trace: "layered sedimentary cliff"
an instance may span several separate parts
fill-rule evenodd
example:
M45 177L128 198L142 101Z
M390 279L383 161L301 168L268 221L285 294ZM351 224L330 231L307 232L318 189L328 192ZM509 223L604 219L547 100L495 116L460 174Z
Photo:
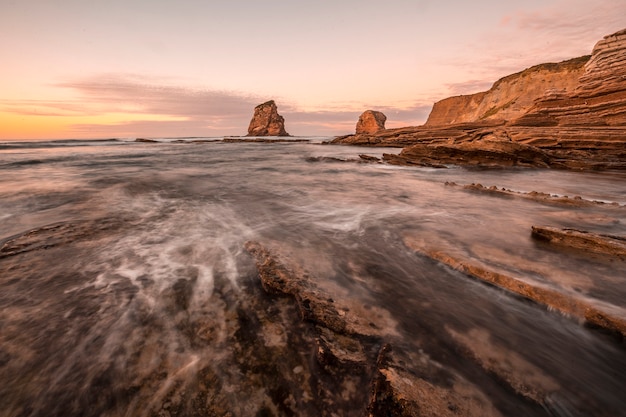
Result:
M494 141L509 141L542 149L549 158L538 165L553 168L582 169L626 169L626 29L605 37L596 44L590 57L581 57L555 64L541 64L501 79L488 91L466 96L451 97L435 104L426 124L422 126L383 130L375 133L350 135L337 138L331 143L405 147L414 145L439 147L436 153L442 158L439 165L452 164L487 166L498 165L492 153L479 151ZM425 158L430 149L403 150L400 158L388 156L389 162L405 164L438 165L431 157ZM500 154L497 158L506 167L517 156ZM446 149L449 154L444 159L442 155Z
M513 123L518 126L557 126L622 127L626 126L626 30L622 30L599 41L594 48L590 59L585 66L585 70L579 79L575 90L568 94L559 94L540 98L530 110Z
M510 120L518 118L527 112L533 105L536 100L546 96L571 94L579 85L579 79L584 73L584 66L589 60L589 55L557 63L541 64L503 78L494 83L490 90L470 95L464 95L447 98L435 103L426 123L427 126L434 126L466 122L474 122L484 120Z
M270 100L255 107L254 114L249 126L247 136L291 136L285 131L284 118L278 114L277 107L274 101Z

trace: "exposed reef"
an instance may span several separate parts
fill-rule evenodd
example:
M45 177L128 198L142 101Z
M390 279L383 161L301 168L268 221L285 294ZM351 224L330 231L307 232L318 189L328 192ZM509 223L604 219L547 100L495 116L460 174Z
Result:
M528 281L509 272L503 271L476 260L462 257L425 246L419 239L407 237L404 244L421 254L464 273L476 279L522 296L547 307L575 317L584 320L592 326L600 328L621 338L626 337L626 318L621 311L617 313L613 313L610 306L603 307L600 302L593 303L581 297L547 285ZM565 240L578 247L597 248L601 253L606 253L605 248L609 250L611 254L623 254L624 243L617 247L603 237L588 233L573 234L566 231L561 233L552 228L539 228L533 227L533 236L539 236L543 239L553 239ZM585 238L580 238L580 234L585 234Z
M464 185L457 184L453 182L446 182L445 185L451 187L459 187L464 190L474 192L482 193L504 197L519 198L530 200L545 204L572 207L586 207L599 206L617 208L625 208L617 202L608 202L584 199L579 196L572 197L547 193L538 191L523 192L507 189L503 187L499 189L496 185L487 187L480 184L475 183Z

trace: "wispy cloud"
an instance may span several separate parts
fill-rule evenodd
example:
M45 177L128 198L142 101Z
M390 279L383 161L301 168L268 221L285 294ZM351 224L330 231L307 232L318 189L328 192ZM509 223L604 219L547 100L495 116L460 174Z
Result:
M125 115L124 121L99 123L76 123L71 126L73 134L83 136L97 132L104 136L196 136L241 135L245 134L255 106L269 99L276 99L280 114L285 117L287 131L297 135L333 135L351 133L361 112L372 107L352 103L348 106L329 105L328 110L314 111L303 111L287 100L281 101L279 97L263 97L237 92L179 87L164 82L160 79L148 79L134 75L122 74L106 74L75 80L70 80L55 84L56 87L73 90L78 97L70 101L34 100L5 101L0 103L0 110L27 116L41 116L90 117L112 113ZM430 109L431 104L417 104L408 108L382 107L374 108L388 115L388 124L398 126L424 123Z
M455 68L470 68L468 73L473 80L446 85L449 90L442 95L466 94L485 90L500 78L538 64L549 62L557 62L591 53L593 46L605 36L622 29L626 26L626 1L600 0L592 2L585 0L559 0L554 3L531 10L523 9L502 17L498 24L484 33L478 40L463 45L456 58L446 60L448 65Z
M197 119L208 118L229 118L238 117L249 114L251 106L257 105L262 98L237 92L214 90L200 90L162 84L157 80L150 80L139 76L129 75L110 74L93 77L81 80L75 80L57 84L58 87L74 89L86 100L107 107L112 111L122 110L129 113L162 114L172 116L182 116Z
M454 96L459 95L463 95L472 94L480 92L487 91L493 85L493 81L479 80L469 80L465 82L455 83L450 83L445 85L450 94Z

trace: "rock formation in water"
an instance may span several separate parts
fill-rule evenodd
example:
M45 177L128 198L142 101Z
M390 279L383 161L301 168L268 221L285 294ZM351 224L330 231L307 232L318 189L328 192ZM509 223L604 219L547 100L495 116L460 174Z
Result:
M274 101L270 100L255 107L253 117L249 125L247 136L291 136L285 131L284 118L278 114L277 107Z
M496 82L490 90L472 95L453 97L436 103L426 124L422 126L383 130L374 133L350 135L336 138L330 143L364 145L404 147L417 144L428 146L445 145L455 154L460 144L471 143L475 149L495 140L510 141L539 148L549 155L548 167L571 169L626 169L626 29L599 40L590 55L554 64L542 64L503 78ZM423 158L423 152L407 152L400 158L389 157L396 163L422 164L421 160L411 160L410 153ZM470 165L496 165L493 160L485 160L483 164L472 158ZM466 164L461 157L440 164ZM441 155L443 148L436 151Z
M382 112L371 110L367 110L361 114L358 120L356 127L356 134L370 134L385 130L385 126L386 116Z

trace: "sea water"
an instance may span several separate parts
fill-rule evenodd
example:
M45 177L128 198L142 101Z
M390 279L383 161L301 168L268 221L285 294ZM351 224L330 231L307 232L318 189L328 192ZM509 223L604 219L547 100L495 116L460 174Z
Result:
M626 237L626 172L579 172L527 169L478 170L453 167L446 169L399 167L378 163L359 163L359 153L379 157L384 153L397 153L400 149L323 146L319 137L310 142L224 143L215 138L139 143L121 140L16 142L0 142L0 246L23 242L0 260L0 416L105 415L166 415L173 391L191 398L196 390L218 391L236 405L263 400L249 392L237 392L242 377L232 356L231 312L244 300L244 286L258 285L254 263L243 247L248 240L266 243L289 255L320 280L326 280L354 298L389 311L407 348L425 349L444 366L454 366L446 347L450 340L501 347L523 363L547 376L572 414L584 403L594 415L626 415L626 352L618 340L583 325L578 318L565 316L481 283L413 251L406 242L503 268L531 283L540 283L605 307L623 317L626 310L626 261L559 249L533 242L530 231L533 225L568 227ZM536 191L610 203L581 208L544 204L529 200L472 193L445 182L501 187L521 192ZM208 387L197 381L210 370L217 383ZM181 415L194 415L193 406L183 405ZM249 410L241 405L232 415L248 415Z

